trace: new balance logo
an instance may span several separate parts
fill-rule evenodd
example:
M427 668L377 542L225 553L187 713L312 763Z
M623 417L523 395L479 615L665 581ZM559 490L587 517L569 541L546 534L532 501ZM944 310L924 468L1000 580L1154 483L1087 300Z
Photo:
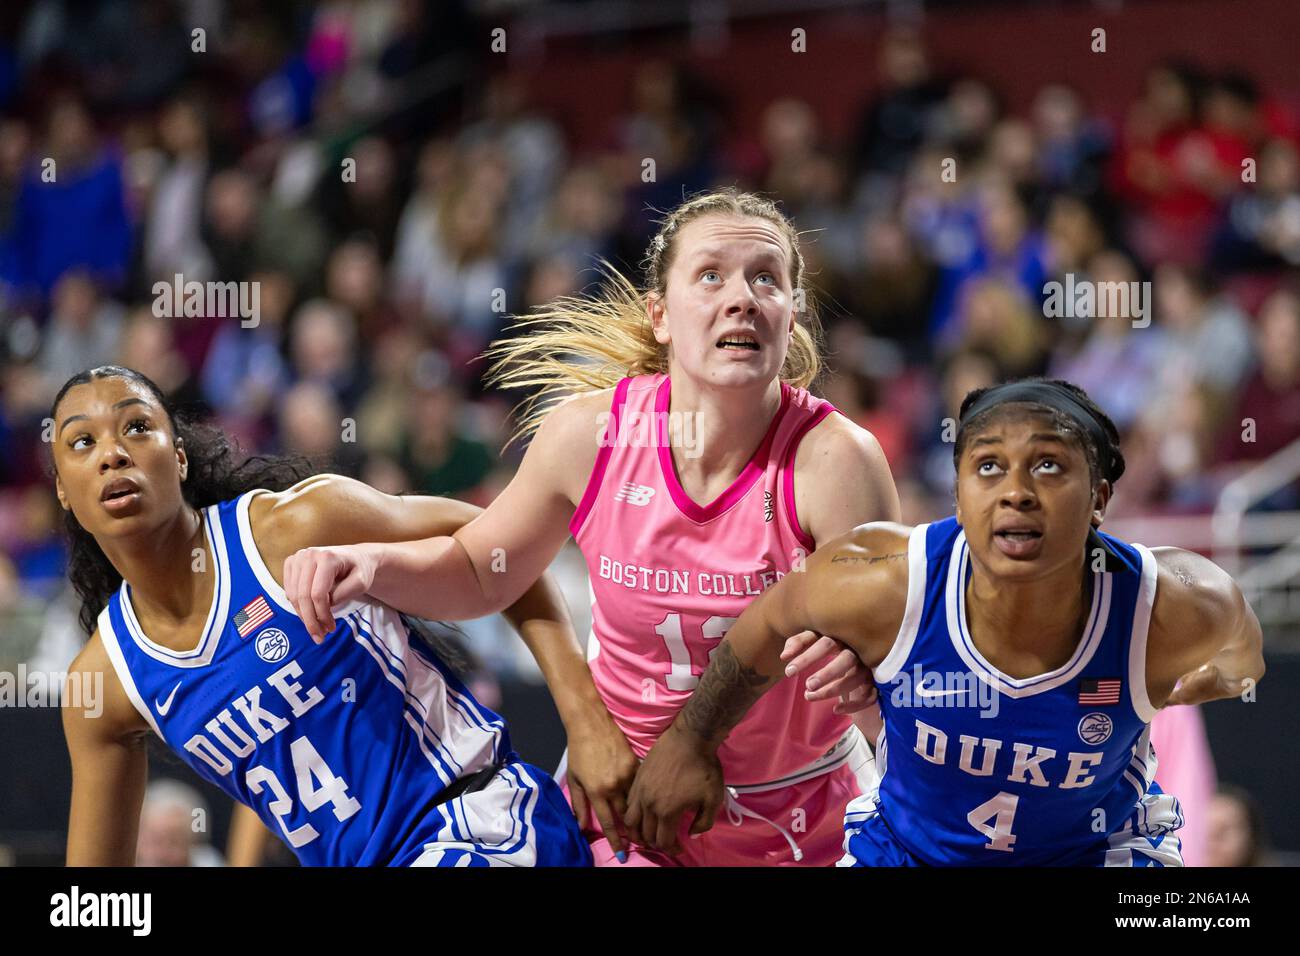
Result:
M615 496L615 500L624 501L635 506L644 506L648 504L655 493L654 488L629 481L624 483Z

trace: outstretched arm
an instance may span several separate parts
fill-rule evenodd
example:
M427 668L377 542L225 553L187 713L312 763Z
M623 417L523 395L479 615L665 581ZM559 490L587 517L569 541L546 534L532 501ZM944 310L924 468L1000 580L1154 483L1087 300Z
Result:
M680 852L679 829L683 814L694 812L691 834L709 829L723 797L723 778L716 753L727 736L763 694L785 675L781 654L787 635L808 629L836 637L871 667L884 658L901 622L906 595L906 537L896 525L865 525L810 555L805 571L790 573L751 604L729 630L693 694L647 756L633 785L628 816L629 831L643 843L673 853Z
M569 740L569 786L580 821L586 822L588 803L617 853L624 848L618 830L637 763L635 754L608 712L594 684L559 587L545 569L503 613L536 659L553 697ZM372 546L418 551L423 539L447 541L489 515L477 506L448 498L386 495L359 481L332 475L308 479L269 505L267 516L272 533L258 538L273 541L283 554L306 554L364 540L381 543ZM313 614L315 631L323 635L333 628L332 606L339 602L328 591L328 575L322 567L309 568L303 560L282 557L286 592L305 621ZM457 586L444 583L435 573L420 584L421 593L438 592ZM507 553L502 557L507 568L513 558ZM267 564L275 572L277 566L269 555Z
M332 528L338 516L327 515L325 525L316 530L328 533L326 540L310 540L284 562L285 590L314 638L318 639L334 627L330 609L364 593L402 612L429 619L468 620L505 610L542 576L569 535L568 526L583 482L594 464L598 445L593 410L603 399L599 394L572 400L549 413L527 451L516 475L488 509L453 527L430 531L405 525L399 530L353 522L346 536ZM369 510L379 520L391 512L389 507Z
M819 548L866 523L901 521L901 506L886 457L874 436L841 414L832 414L811 430L800 443L795 460L795 495L798 515ZM869 741L877 739L881 725L875 686L868 670L854 652L832 638L808 631L790 638L781 657L787 662L786 677L807 672L803 696L810 701L832 699L835 714L850 714ZM843 475L854 475L854 481L844 482Z
M1178 549L1164 548L1154 550L1160 569L1148 651L1148 694L1152 705L1191 704L1238 697L1261 679L1266 669L1262 652L1262 631L1257 617L1238 586L1227 573L1203 556Z

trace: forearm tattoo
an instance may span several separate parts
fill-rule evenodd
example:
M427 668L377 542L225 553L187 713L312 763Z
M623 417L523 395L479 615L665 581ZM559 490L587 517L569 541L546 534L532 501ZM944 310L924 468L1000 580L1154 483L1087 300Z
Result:
M768 677L741 663L730 646L724 642L715 653L698 686L683 708L682 719L686 728L706 740L714 740L735 726L767 687L776 682L777 677Z

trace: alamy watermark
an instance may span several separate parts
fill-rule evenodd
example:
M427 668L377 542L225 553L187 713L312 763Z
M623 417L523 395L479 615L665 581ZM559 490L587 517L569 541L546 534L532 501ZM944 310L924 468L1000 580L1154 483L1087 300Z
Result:
M694 459L702 455L699 433L699 412L654 412L626 411L619 417L616 430L610 428L612 413L604 410L597 417L599 446L644 448L675 447L683 449L686 458Z
M997 690L970 671L939 672L925 670L917 663L910 671L900 671L889 685L890 702L897 707L926 708L966 708L978 710L980 718L994 718L998 715L1000 695Z
M1150 325L1152 304L1151 283L1147 281L1113 282L1096 282L1084 279L1076 280L1074 273L1066 273L1064 283L1053 280L1043 284L1043 312L1047 318L1130 318L1134 328L1145 328Z
M255 328L260 322L260 283L255 281L227 282L186 280L177 272L171 282L160 280L152 286L153 297L152 312L158 318L239 317L243 328Z
M50 899L51 910L49 919L51 927L119 927L131 929L134 936L148 936L151 931L151 892L83 892L78 885L72 885L69 891L53 894Z
M103 674L99 672L79 672L70 675L64 672L49 672L41 670L28 670L26 664L20 662L15 671L0 671L0 708L31 708L68 706L83 709L88 717L97 718L103 713Z

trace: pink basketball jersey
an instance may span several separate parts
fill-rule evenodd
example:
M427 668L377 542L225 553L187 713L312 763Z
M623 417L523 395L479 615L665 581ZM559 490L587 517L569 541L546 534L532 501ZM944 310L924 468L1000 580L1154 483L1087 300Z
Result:
M733 484L714 501L703 506L690 499L679 484L669 444L669 377L659 373L623 379L615 389L610 415L589 483L569 527L588 565L592 603L592 644L588 655L594 680L609 710L638 754L643 756L675 718L727 630L756 596L782 577L813 550L814 542L798 523L793 498L793 463L800 438L834 409L830 403L783 383L780 407L758 449ZM729 785L764 783L787 777L826 753L850 726L849 718L832 714L833 701L810 703L803 698L804 678L783 681L762 698L730 736L718 753Z

